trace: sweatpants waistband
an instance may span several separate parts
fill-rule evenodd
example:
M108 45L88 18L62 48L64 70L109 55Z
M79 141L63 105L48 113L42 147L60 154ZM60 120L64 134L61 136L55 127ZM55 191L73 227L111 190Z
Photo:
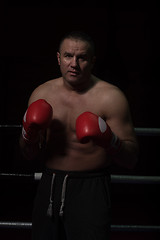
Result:
M66 174L69 178L81 178L81 177L85 178L89 178L103 176L108 176L109 179L110 177L110 173L109 175L108 169L104 168L104 169L91 170L87 171L67 171L54 169L46 168L45 169L43 172L45 174L52 175L54 174L58 176L58 175L63 177L64 176L65 178Z

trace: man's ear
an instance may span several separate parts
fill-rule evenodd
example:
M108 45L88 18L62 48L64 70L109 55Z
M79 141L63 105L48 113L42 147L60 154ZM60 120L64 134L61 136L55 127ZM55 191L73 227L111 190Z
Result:
M60 53L58 51L57 54L58 65L60 65Z

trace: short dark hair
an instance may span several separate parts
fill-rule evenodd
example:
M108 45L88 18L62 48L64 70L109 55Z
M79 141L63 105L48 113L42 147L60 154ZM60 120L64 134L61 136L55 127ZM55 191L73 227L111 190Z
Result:
M95 44L92 38L86 33L82 31L73 31L71 32L70 32L66 34L61 38L59 46L59 52L61 47L61 46L64 40L67 39L76 39L88 42L91 48L91 52L93 55L94 57L95 53Z

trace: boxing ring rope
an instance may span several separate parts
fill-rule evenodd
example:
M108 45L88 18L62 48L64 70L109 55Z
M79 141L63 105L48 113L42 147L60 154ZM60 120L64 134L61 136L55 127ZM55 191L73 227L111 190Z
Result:
M111 182L114 183L119 183L140 184L160 184L160 177L158 176L140 176L120 175L111 175ZM111 231L114 232L160 232L160 226L134 225L111 225ZM25 179L32 179L33 181L37 181L41 179L42 173L23 174L19 173L0 173L0 179L20 179L18 178ZM32 229L32 223L30 222L18 222L0 221L0 228L6 229ZM160 136L160 128L134 128L137 136ZM0 125L0 128L20 128L23 126L21 125Z
M134 225L111 225L111 231L114 232L160 232L160 226L154 226ZM6 222L0 221L0 228L6 229L10 228L11 229L32 229L32 223L30 222L10 222L4 221Z
M136 133L136 135L141 136L160 136L160 128L136 128L138 127L134 128L134 129ZM16 124L9 125L5 124L7 125L0 125L0 128L22 128L22 125L18 124L20 125Z
M121 183L138 184L160 184L160 176L144 176L126 175L111 175L111 183ZM42 174L41 172L37 172L37 173L30 174L8 173L0 173L0 179L20 179L18 178L25 179L29 179L37 181L41 179Z
M136 133L136 135L141 136L160 136L160 128L134 128L134 129Z

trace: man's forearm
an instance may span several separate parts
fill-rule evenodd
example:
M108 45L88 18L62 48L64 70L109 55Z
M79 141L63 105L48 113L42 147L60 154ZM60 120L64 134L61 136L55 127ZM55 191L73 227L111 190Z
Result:
M31 144L27 143L21 135L19 142L20 146L20 147L25 158L29 160L31 160L37 157L40 152L41 148L40 147L39 141L33 144L33 143Z
M134 141L125 140L127 141L122 141L121 147L120 151L117 154L112 156L113 160L114 163L121 166L129 169L133 169L136 165L138 160L138 155L139 151L137 142L132 142Z

